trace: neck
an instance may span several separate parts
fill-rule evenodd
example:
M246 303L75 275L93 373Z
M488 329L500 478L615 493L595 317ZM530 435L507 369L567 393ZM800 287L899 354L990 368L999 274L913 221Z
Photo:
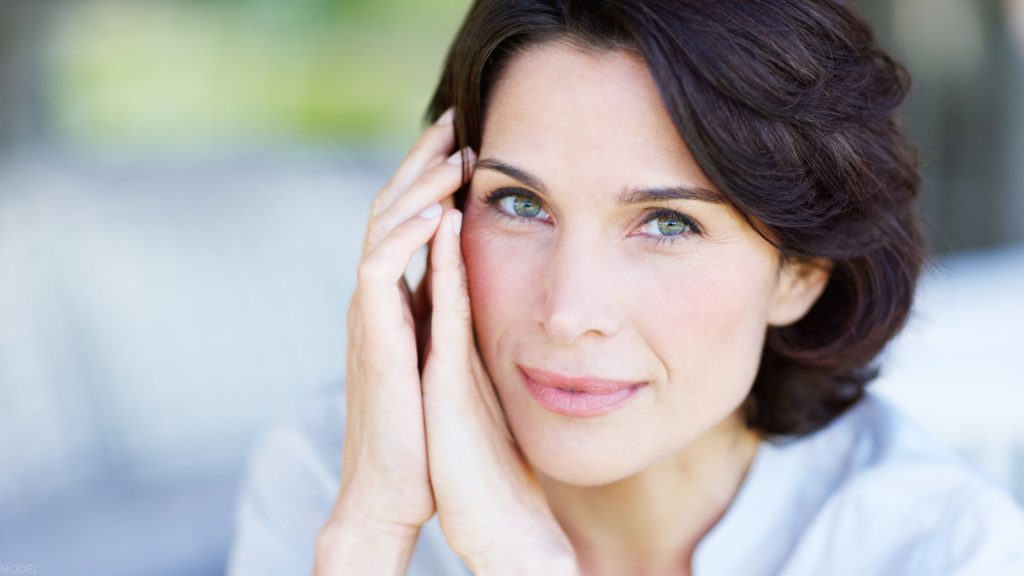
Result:
M739 490L757 450L760 438L741 423L740 414L736 413L687 446L638 473L608 485L582 487L561 483L539 473L539 479L555 516L572 543L583 573L588 576L625 573L650 576L689 574L691 561L696 546L724 514Z

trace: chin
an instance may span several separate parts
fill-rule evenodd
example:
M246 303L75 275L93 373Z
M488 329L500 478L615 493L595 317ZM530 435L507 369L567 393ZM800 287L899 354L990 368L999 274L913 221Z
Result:
M563 484L581 487L597 487L616 483L629 477L643 470L644 466L638 466L623 462L613 462L589 460L580 458L570 461L563 458L537 461L529 459L537 473Z
M643 415L639 411L631 416L624 413L613 418L571 419L542 413L538 418L536 411L527 410L509 413L509 422L513 434L527 459L536 472L561 483L578 486L600 486L614 483L643 471L663 456L667 447L654 445L650 441L651 436L644 434L635 423L642 421Z

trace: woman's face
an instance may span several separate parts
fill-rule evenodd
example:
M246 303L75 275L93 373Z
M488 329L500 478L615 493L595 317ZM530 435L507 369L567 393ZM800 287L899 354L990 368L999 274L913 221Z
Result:
M737 411L756 375L767 325L796 321L819 294L798 279L809 276L779 265L779 253L726 204L694 160L665 110L645 62L625 52L584 53L566 44L552 42L512 59L491 92L478 162L466 202L462 240L479 349L499 395L511 429L528 459L539 471L562 482L580 485L603 485L636 473L712 431L737 430L743 426ZM554 404L546 406L530 390L522 369L538 378L544 371L562 376L620 380L636 384L616 396L628 398L613 409L601 408L610 397L536 388Z

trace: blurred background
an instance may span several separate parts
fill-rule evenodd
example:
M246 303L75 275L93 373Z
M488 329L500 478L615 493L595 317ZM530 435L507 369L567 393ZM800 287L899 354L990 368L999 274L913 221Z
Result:
M38 574L210 575L224 572L239 482L248 452L263 432L319 393L342 389L345 316L370 201L416 137L446 49L469 4L469 0L0 0L0 565L32 565ZM1024 0L862 0L858 3L888 49L909 67L915 81L905 119L918 146L926 184L920 206L936 261L921 288L919 305L907 330L886 354L885 370L875 389L898 404L923 426L946 440L1024 502L1024 384L1020 369L1024 272Z

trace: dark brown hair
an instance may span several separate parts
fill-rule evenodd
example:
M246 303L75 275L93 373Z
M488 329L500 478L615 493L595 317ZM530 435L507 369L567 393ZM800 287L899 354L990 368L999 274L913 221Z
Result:
M878 47L869 26L846 2L825 0L477 0L452 45L427 116L430 121L454 104L458 145L480 148L488 92L509 58L545 41L568 41L585 50L628 50L641 56L649 66L667 111L704 172L745 219L780 250L783 258L831 260L833 269L825 291L805 317L790 326L769 328L759 371L744 407L748 427L767 435L804 435L820 429L862 398L867 384L877 373L871 362L906 321L924 256L913 204L919 185L915 154L895 115L909 88L909 74ZM460 207L466 190L464 185L456 199Z

